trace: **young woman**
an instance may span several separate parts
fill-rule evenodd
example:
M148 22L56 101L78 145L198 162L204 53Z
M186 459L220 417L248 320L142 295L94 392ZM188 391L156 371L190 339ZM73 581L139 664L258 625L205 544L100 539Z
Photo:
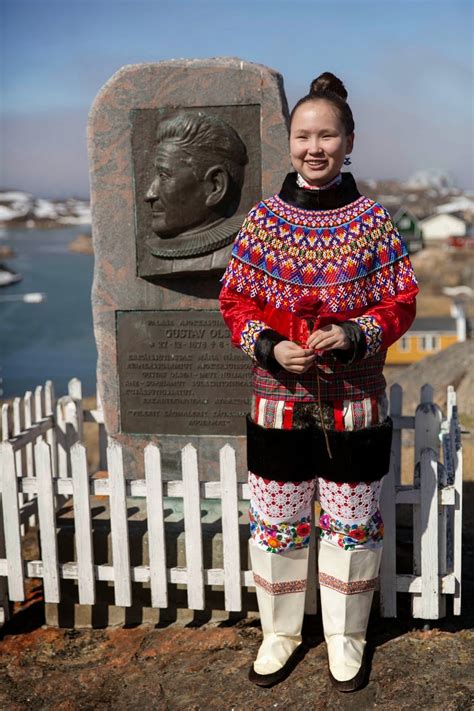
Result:
M381 559L383 526L379 510L380 481L389 469L391 430L382 371L387 348L409 328L415 316L415 298L418 290L406 248L385 210L379 203L360 195L351 173L340 173L354 145L354 123L345 88L339 79L327 71L312 82L309 94L298 101L290 117L290 157L295 172L286 176L280 193L257 204L248 215L236 239L220 296L221 310L233 342L253 359L253 393L251 415L248 419L248 449L251 533L250 554L264 638L249 675L252 682L267 687L283 679L292 669L300 652L313 502L315 494L320 504L319 580L322 614L331 681L341 691L354 691L365 682L364 654L366 629Z

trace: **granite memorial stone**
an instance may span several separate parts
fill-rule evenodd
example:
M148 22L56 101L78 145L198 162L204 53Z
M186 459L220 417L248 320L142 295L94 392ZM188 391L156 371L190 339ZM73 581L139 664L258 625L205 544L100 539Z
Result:
M160 443L167 472L179 468L179 450L189 440L197 447L202 466L217 460L217 450L229 440L243 453L245 418L250 402L250 361L232 345L218 309L219 280L227 263L235 236L248 210L263 196L276 192L288 167L287 125L288 113L281 76L266 67L230 58L205 60L180 60L124 67L107 82L98 95L91 110L88 132L95 267L92 297L94 328L98 352L98 390L103 406L107 433L125 445L130 456L127 469L134 475L141 474L138 461L147 442Z

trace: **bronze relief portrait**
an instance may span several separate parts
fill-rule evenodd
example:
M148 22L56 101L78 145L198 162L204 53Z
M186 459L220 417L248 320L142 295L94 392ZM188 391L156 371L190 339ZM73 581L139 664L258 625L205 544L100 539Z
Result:
M260 197L260 169L256 170L255 155L251 166L246 144L239 133L229 121L202 109L193 111L184 109L171 112L156 122L151 144L142 153L139 160L134 151L137 248L137 272L139 276L196 274L223 271L230 255L232 244L248 210ZM259 109L252 107L220 107L234 110L234 114L243 114L235 109ZM131 133L137 144L137 133L146 133L142 120L141 130Z

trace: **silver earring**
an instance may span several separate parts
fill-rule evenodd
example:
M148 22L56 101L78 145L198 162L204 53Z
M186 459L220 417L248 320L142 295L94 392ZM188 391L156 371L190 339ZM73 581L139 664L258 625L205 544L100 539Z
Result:
M346 156L343 162L345 166L350 165L352 161L351 160L349 156Z

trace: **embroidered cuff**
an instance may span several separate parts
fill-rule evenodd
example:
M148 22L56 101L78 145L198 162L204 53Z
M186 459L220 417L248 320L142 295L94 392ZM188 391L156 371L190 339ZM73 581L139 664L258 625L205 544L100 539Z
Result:
M344 331L350 342L350 348L346 350L338 349L334 349L332 352L335 358L340 362L344 364L350 364L363 358L366 352L366 341L364 332L360 326L355 321L347 321L338 324Z
M281 367L273 356L272 351L273 347L286 339L286 338L275 331L267 328L259 333L257 337L254 352L254 357L260 366L273 373L282 368Z
M254 360L256 359L255 348L259 334L264 330L268 329L268 325L261 321L249 320L246 323L242 331L240 339L240 347L244 353Z
M381 350L382 346L382 342L383 330L377 321L374 316L362 316L351 319L362 330L365 341L365 345L366 347L364 356L365 358L373 356Z

